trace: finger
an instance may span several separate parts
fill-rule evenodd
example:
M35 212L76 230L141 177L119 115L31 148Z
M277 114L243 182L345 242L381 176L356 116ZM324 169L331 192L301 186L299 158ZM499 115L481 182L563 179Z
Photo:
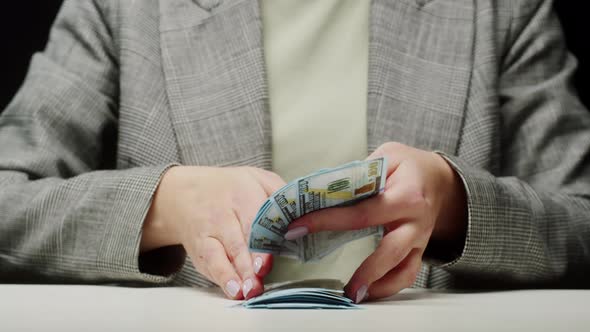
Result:
M242 232L240 221L234 218L235 225L228 224L228 226L224 228L219 236L229 259L234 266L240 277L243 282L242 290L246 299L260 294L263 292L263 286L259 279L254 272L254 268L252 258L247 246L246 241Z
M422 252L420 249L413 249L409 255L394 269L390 271L380 279L376 281L368 288L368 292L366 298L368 300L372 300L391 296L406 288L412 287L420 271Z
M385 235L376 250L368 257L363 262L355 272L351 278L346 288L347 296L355 301L362 301L365 292L374 282L380 279L387 273L393 269L405 259L411 251L416 240L416 232L413 224L407 223L401 225L396 229Z
M201 248L195 248L195 242L193 242L193 245L184 245L184 247L187 252L196 271L206 277L210 282L215 282L213 278L210 274L207 267L207 263L205 259L205 255L201 254L197 254L204 252Z
M254 273L259 277L263 278L272 270L273 262L273 256L269 254L256 253L251 255L252 257Z
M249 168L252 174L256 179L262 187L267 195L269 196L279 189L283 187L286 183L280 176L273 172L267 171L263 169L257 168Z
M425 212L427 202L422 190L416 182L406 182L390 188L381 194L363 201L355 205L346 207L338 207L321 210L303 216L288 226L289 231L285 235L286 240L292 240L307 234L325 231L335 231L356 230L388 223L402 219L415 218Z
M243 297L241 290L241 280L234 267L228 259L224 246L217 239L208 237L209 238L204 239L199 254L204 260L208 274L212 280L214 282L222 288L228 298L233 299L242 299Z
M389 142L381 145L372 153L366 159L374 159L382 157L387 157L387 177L394 173L397 168L401 163L407 154L409 147L400 143L394 142Z
M285 239L289 240L293 240L309 233L315 233L329 230L334 231L357 230L376 225L383 224L392 220L383 212L384 199L384 195L380 194L372 198L363 201L353 206L343 207L337 207L320 210L305 215L291 223L288 227L288 231L285 235Z

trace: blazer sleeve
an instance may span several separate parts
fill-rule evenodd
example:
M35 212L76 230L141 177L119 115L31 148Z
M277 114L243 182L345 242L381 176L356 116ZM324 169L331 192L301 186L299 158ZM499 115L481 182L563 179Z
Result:
M461 157L445 156L463 179L468 197L468 228L464 248L458 259L440 266L452 274L474 280L490 279L507 283L525 285L553 283L565 285L582 279L584 271L588 271L590 266L590 114L580 102L572 86L572 78L577 62L566 50L560 25L552 9L552 0L537 1L510 1L513 7L513 20L509 38L510 44L503 58L499 84L502 124L500 173L496 175L474 167Z
M104 9L98 0L66 0L52 28L48 45L44 52L33 57L25 83L0 118L0 280L14 282L100 282L143 281L153 283L167 282L169 278L140 272L138 262L142 224L162 174L170 165L120 170L106 170L114 168L117 128L118 71L115 52Z

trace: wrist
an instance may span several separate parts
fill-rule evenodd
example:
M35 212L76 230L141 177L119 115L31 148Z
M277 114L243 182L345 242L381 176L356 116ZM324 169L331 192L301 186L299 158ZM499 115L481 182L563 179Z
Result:
M467 201L466 192L462 181L459 175L443 157L438 154L436 154L440 167L441 180L439 191L442 198L431 239L438 242L462 243L464 242L467 226Z
M151 204L143 223L140 247L140 252L142 253L163 247L179 244L174 241L174 237L167 220L167 206L171 200L168 196L169 188L178 167L175 166L169 169L163 174L160 182L152 198Z

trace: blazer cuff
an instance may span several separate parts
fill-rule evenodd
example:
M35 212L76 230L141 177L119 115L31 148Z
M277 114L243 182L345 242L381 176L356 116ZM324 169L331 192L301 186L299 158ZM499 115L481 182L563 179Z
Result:
M154 270L153 266L162 265L162 271L170 271L161 275L145 273L140 268L140 244L144 220L150 208L153 196L165 172L177 164L171 164L166 166L154 167L136 168L124 171L125 175L116 185L109 198L112 207L108 216L104 216L106 225L103 238L97 258L98 274L109 279L134 282L167 283L174 277L174 273L180 269L184 260L184 251L165 250L159 258L154 256L150 257L150 272ZM178 266L170 268L170 261L179 261ZM180 257L170 257L172 255Z
M499 245L497 232L494 226L494 210L493 205L495 194L493 183L494 177L489 173L474 167L468 164L457 157L448 155L442 152L435 151L444 158L460 177L464 185L467 199L468 219L465 242L461 252L456 254L454 258L446 261L434 259L426 260L429 264L446 270L450 272L465 273L475 272L493 264L495 248Z

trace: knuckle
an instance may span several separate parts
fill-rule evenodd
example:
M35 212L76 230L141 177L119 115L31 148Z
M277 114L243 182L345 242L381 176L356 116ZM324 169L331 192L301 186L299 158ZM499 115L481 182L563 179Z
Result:
M239 240L236 239L229 242L226 248L227 254L230 259L232 262L236 260L242 252L243 252L247 249L245 244L243 241Z
M402 253L402 247L395 242L390 239L383 239L379 244L376 250L377 251L385 253L389 257L396 258L394 257L399 257Z
M425 208L427 203L423 190L420 188L409 188L404 195L402 200L402 204L409 208L417 209L421 209Z

